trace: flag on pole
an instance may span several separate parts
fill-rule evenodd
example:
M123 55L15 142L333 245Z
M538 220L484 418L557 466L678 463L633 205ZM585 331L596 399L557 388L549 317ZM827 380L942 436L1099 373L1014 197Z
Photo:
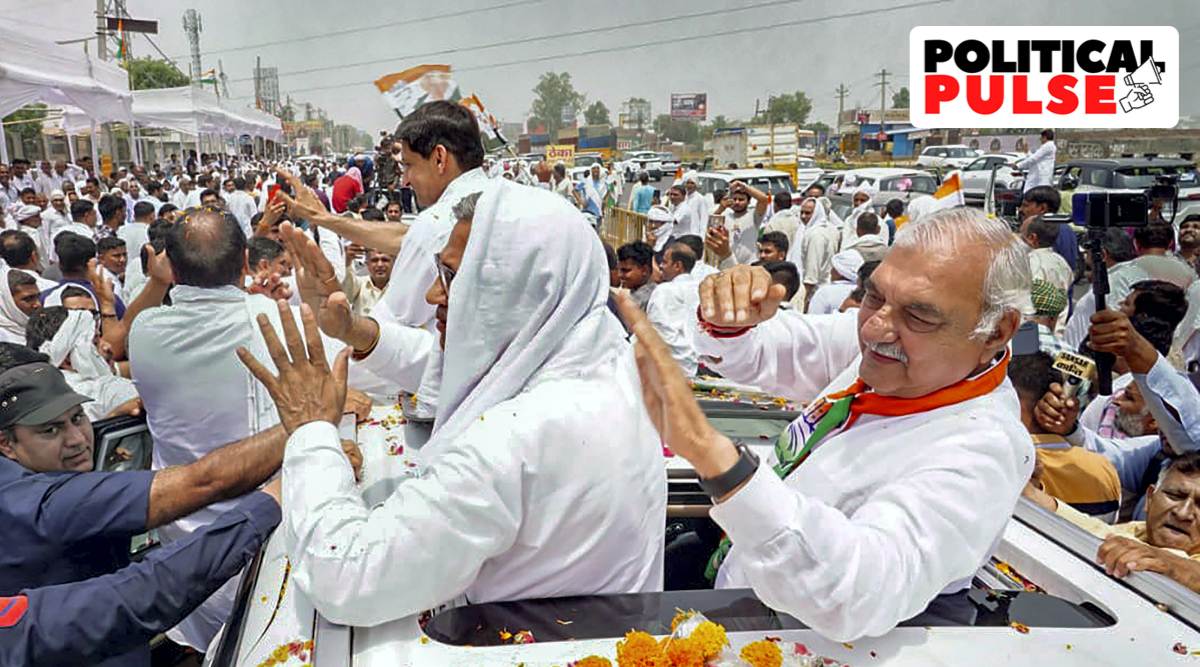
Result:
M116 56L119 61L124 62L129 58L128 41L123 26L123 19L118 17L117 33L118 31L118 47Z
M202 83L215 84L217 83L217 74L215 68L201 72L197 82Z
M954 173L943 182L933 195L919 197L912 200L908 204L906 214L897 220L896 224L898 229L908 222L917 220L938 211L965 205L965 201L961 185L961 181L958 173Z
M420 65L403 71L382 76L374 82L387 104L402 118L426 102L441 101L459 102L462 98L457 85L452 77L450 65Z
M474 114L479 125L481 132L493 140L508 144L507 140L502 134L499 122L491 114L487 112L482 102L476 94L471 95L462 99L460 103Z

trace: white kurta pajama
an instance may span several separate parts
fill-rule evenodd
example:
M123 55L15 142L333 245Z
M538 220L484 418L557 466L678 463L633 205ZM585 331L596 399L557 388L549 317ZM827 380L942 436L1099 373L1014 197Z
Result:
M991 553L1034 466L1034 449L1019 419L1019 403L1007 379L989 393L955 404L901 417L862 416L849 428L829 434L785 481L764 464L745 487L712 510L711 516L728 533L733 545L718 574L717 587L751 587L769 607L791 614L825 636L840 641L886 633L902 621L919 614L940 593L961 591ZM731 380L752 384L797 401L806 401L851 387L857 376L859 357L856 312L835 315L775 317L739 337L719 340L700 332L695 340L700 354L722 358L716 369Z
M144 311L135 321L127 337L131 375L145 406L148 425L154 438L153 469L191 463L213 450L278 425L279 417L270 396L238 359L235 349L245 346L266 368L275 371L255 318L261 313L267 315L281 339L283 335L276 304L265 296L248 294L235 286L204 288L177 284L171 289L172 304ZM231 611L239 579L233 578L168 634L173 640L204 651ZM213 504L158 530L165 543L173 542L208 524L236 503L226 501ZM343 345L326 338L325 348L331 362ZM299 321L298 309L292 311Z
M694 345L695 331L697 327L696 311L699 304L699 287L700 279L692 271L678 276L669 282L657 284L645 309L648 319L670 349L672 356L680 365L688 377L695 376L698 368L698 357Z
M423 475L403 482L383 504L372 509L364 503L330 422L304 424L289 440L284 463L284 532L296 582L325 617L336 623L368 626L390 621L464 597L471 602L661 590L666 486L659 440L643 409L636 371L621 326L607 309L608 275L599 242L579 213L552 193L497 180L480 199L461 266L451 287L443 378L434 435L422 449ZM409 354L409 370L421 367Z

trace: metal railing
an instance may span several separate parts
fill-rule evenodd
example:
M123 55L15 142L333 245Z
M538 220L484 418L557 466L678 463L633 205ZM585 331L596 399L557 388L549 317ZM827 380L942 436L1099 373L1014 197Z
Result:
M600 237L615 249L627 243L637 240L644 240L648 220L647 216L630 210L617 207L613 207L608 210L600 229Z

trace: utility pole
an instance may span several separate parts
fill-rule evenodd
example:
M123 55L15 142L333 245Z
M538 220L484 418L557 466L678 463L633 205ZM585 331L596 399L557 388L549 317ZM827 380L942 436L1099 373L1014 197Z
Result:
M835 94L838 100L838 110L833 127L833 134L840 134L840 126L841 120L844 110L844 101L850 90L843 84L839 84L838 88L835 90Z
M97 32L97 52L98 58L102 61L107 61L108 57L107 38L106 5L105 0L96 0Z
M258 109L262 110L261 87L261 56L256 56L256 63L254 73L255 106Z
M194 9L187 9L183 16L183 27L188 40L191 60L190 67L190 74L193 86L200 86L198 80L202 72L200 53L199 35L202 30L202 23L199 13Z
M886 70L886 68L881 68L879 73L880 81L877 85L880 87L881 101L881 113L879 125L879 133L885 133L886 102L887 78L891 73ZM882 150L884 142L880 141L880 149Z

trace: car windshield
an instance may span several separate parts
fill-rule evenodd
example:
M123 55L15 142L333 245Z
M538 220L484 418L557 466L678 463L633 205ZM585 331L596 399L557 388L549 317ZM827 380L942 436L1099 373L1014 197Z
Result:
M594 164L601 164L602 160L596 156L585 156L577 155L575 158L575 167L589 167Z
M946 157L954 158L975 157L975 152L969 148L961 147L949 147L945 149Z
M808 159L797 159L797 168L804 169L809 169L814 168L817 166L814 160Z
M937 183L932 176L925 174L910 174L882 179L880 190L892 192L909 192L927 194L933 194L937 189Z
M1195 185L1197 181L1197 172L1195 167L1188 165L1149 165L1134 167L1121 167L1115 170L1114 187L1118 189L1143 189L1155 185L1159 176L1174 176L1178 178L1179 184L1184 186Z
M770 195L780 192L792 192L792 184L790 178L784 175L779 176L761 177L742 179L746 183Z

